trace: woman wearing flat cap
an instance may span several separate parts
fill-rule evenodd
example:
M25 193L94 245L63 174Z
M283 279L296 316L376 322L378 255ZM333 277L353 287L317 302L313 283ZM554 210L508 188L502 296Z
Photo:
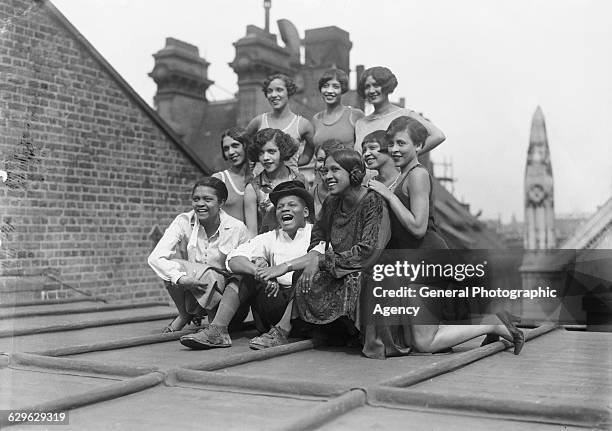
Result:
M286 344L291 327L290 322L294 289L292 285L293 270L304 268L307 260L304 256L309 248L312 224L308 222L314 211L313 198L306 190L302 182L296 180L279 183L268 196L274 205L278 225L276 229L259 235L238 247L227 256L226 265L231 272L244 275L239 291L227 290L221 301L217 315L211 324L205 329L193 335L184 336L180 342L193 348L231 347L231 339L227 331L227 326L240 305L250 303L256 326L262 335L254 338L250 341L249 346L254 349L261 349Z

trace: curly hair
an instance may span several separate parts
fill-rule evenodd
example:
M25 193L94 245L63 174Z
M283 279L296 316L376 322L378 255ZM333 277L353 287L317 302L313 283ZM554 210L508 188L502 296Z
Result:
M262 85L262 90L265 96L267 92L269 86L273 80L278 79L284 82L285 86L287 90L288 97L290 97L297 92L297 87L294 82L292 78L284 74L277 74L269 75Z
M299 147L292 137L278 129L267 128L259 131L255 135L252 143L247 150L247 154L250 160L254 162L257 162L264 146L271 141L278 147L280 154L281 160L285 161L289 159L298 151Z
M220 144L221 148L221 152L224 160L228 160L225 154L223 147L223 141L225 137L229 137L234 140L242 144L246 154L248 148L251 144L251 138L247 134L245 129L240 127L233 127L224 131L221 137Z
M366 174L366 168L362 158L361 154L353 150L342 149L331 152L328 156L349 173L349 178L351 186L356 187L360 186Z
M342 69L333 68L325 71L321 77L318 82L318 88L320 92L322 87L330 80L335 79L339 82L342 95L348 91L349 83L348 76Z
M427 129L416 119L406 116L400 116L391 122L386 132L387 140L389 143L397 132L408 131L409 136L415 146L424 146L425 141L429 135Z
M213 177L203 177L202 179L196 182L192 190L192 195L198 187L202 186L209 187L215 190L216 197L220 203L226 201L228 196L228 191L225 185L222 181L217 178Z
M398 84L397 78L388 68L377 66L365 70L360 77L357 88L357 93L361 98L365 99L365 82L367 77L371 76L377 84L381 86L383 92L387 95L393 93Z
M380 148L379 153L388 153L388 141L387 132L384 130L377 130L366 135L363 139L362 144L362 148L367 143L374 142L379 144Z

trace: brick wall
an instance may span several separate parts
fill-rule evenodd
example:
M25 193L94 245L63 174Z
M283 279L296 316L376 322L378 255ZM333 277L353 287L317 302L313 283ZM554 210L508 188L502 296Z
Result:
M156 225L164 229L176 214L189 208L189 186L203 173L199 167L161 127L159 121L140 105L130 89L126 89L62 21L51 6L33 1L0 0L0 169L8 173L8 179L0 185L0 300L72 296L74 291L41 274L50 272L71 287L116 300L149 300L166 295L159 280L146 264L146 257L154 245L150 235Z

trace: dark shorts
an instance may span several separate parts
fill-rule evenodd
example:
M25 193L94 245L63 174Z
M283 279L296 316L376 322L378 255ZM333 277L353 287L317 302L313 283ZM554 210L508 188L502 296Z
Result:
M241 304L250 304L256 327L262 333L266 332L280 321L289 303L293 298L294 288L281 287L276 297L268 297L263 283L256 282L253 277L243 276L242 281L240 285L239 296Z

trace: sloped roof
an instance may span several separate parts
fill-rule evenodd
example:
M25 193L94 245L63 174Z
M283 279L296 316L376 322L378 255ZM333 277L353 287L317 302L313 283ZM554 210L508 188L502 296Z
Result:
M126 94L159 128L171 141L175 143L184 154L197 166L205 173L209 173L213 172L208 164L195 153L193 149L186 145L179 136L159 115L156 111L152 109L95 48L49 0L42 0L40 3L58 22L67 32L73 36L110 76L116 83Z
M612 195L588 220L578 227L574 233L568 237L566 241L559 247L563 249L579 249L598 248L598 244L603 240L607 232L612 231Z
M474 216L449 192L442 186L440 182L434 179L433 186L435 201L434 205L436 210L435 214L436 222L450 248L457 249L496 249L505 248L502 237L493 231L486 227L485 223L479 220Z

